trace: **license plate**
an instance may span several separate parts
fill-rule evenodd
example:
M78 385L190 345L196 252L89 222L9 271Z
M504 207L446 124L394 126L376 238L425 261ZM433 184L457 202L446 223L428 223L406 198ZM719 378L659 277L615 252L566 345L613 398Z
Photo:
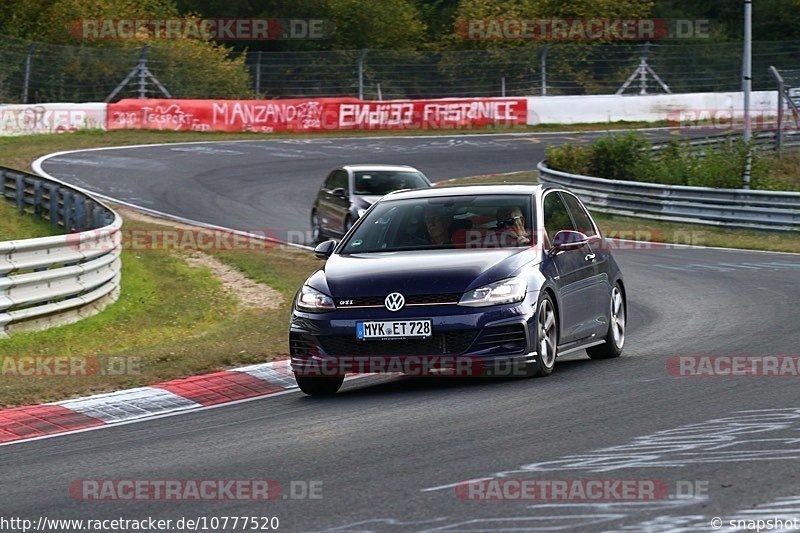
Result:
M418 338L426 338L431 336L432 332L432 322L429 318L420 320L382 321L356 322L356 336L358 340L377 339L395 339Z

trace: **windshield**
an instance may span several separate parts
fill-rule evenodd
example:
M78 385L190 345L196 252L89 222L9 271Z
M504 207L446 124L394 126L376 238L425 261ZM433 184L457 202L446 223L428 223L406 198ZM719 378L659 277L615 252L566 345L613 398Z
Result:
M342 248L342 254L380 252L404 250L456 248L467 249L478 249L528 246L533 244L531 195L467 195L431 198L392 200L379 203L368 213Z
M411 171L354 171L355 181L355 195L384 195L397 190L404 189L415 189L428 187L429 183L424 176L417 172Z

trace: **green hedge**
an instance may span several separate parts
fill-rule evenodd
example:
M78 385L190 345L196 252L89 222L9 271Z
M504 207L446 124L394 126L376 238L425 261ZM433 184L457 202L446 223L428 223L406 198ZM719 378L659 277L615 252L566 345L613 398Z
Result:
M651 142L633 132L621 135L612 135L600 138L589 145L573 145L547 146L546 155L549 168L571 173L614 179L674 185L698 186L722 188L740 188L748 147L742 140L735 140L718 146L701 149L690 145L687 140L672 140L662 150L653 152ZM755 189L776 190L800 190L796 182L773 176L771 170L777 160L774 156L753 150L751 177L751 187Z

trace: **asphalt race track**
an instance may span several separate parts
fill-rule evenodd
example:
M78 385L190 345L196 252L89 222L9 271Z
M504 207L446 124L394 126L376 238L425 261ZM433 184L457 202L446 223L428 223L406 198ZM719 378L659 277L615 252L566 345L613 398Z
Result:
M108 149L61 155L47 159L43 164L43 171L89 190L144 207L195 220L261 234L265 233L298 243L309 229L310 210L317 191L330 170L338 165L359 163L412 164L434 181L473 175L531 170L543 159L546 143L584 142L602 133L561 135L461 135L446 137L311 139L175 144L138 148ZM653 140L670 138L670 134L661 129L647 132Z
M675 375L675 356L799 355L800 255L690 248L657 248L628 245L614 253L625 274L629 298L629 325L623 358L592 362L581 352L561 358L552 377L534 380L363 377L348 382L334 399L314 399L295 392L220 408L3 447L0 452L2 514L6 516L65 518L278 516L281 531L711 531L714 516L723 519L722 532L736 519L800 518L800 376L681 377ZM434 179L533 168L547 142L565 142L563 136L522 136L239 142L96 151L54 157L43 168L60 179L139 205L202 221L239 228L307 229L308 206L326 169L345 162L405 163L417 166ZM322 482L321 498L252 502L77 501L69 496L69 484L80 479L275 479L288 489L292 481ZM553 498L544 501L473 501L453 485L476 477L495 482L585 480L659 486L655 499L610 497L611 501Z

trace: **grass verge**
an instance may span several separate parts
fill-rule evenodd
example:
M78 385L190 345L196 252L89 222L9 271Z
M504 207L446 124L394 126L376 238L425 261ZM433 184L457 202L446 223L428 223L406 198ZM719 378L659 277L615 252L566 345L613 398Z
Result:
M270 247L264 250L208 251L219 260L246 273L253 280L267 284L282 293L284 302L279 309L251 309L239 306L236 299L208 269L189 267L183 256L185 252L163 249L123 250L121 297L101 313L73 324L38 332L20 332L0 341L0 406L6 407L43 402L149 384L170 379L286 357L289 307L296 288L321 263L306 251ZM86 360L91 375L23 375L25 357L71 357ZM138 217L126 217L126 231L174 231L172 227ZM104 374L99 369L111 364L111 371Z
M51 236L60 232L53 228L46 221L29 216L19 214L16 208L13 204L0 200L0 241L23 239Z

